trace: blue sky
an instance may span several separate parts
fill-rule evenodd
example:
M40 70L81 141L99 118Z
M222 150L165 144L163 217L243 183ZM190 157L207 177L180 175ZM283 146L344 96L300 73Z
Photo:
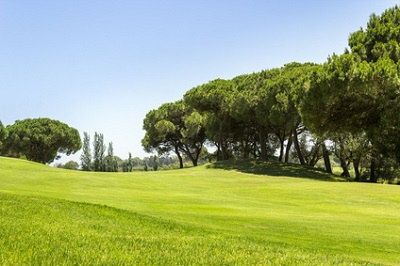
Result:
M142 149L140 141L143 137L142 122L147 112L158 107L163 103L179 100L189 89L217 78L229 79L239 75L282 66L292 61L321 63L334 53L342 53L347 45L348 34L366 26L371 13L379 14L398 3L390 0L344 0L328 1L306 0L204 0L200 1L154 0L147 1L123 0L67 0L0 0L0 119L6 126L18 119L45 117L59 120L79 130L81 134L85 131L93 136L95 131L103 133L106 142L113 142L115 154L126 159L129 152L138 157L148 156ZM64 156L63 161L71 159L79 161L79 154L68 157Z

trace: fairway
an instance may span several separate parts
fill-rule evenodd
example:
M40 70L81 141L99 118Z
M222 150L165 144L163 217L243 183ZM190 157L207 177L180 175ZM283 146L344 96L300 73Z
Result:
M0 242L0 264L89 264L192 264L215 265L227 264L304 265L364 265L369 264L400 265L400 186L344 182L321 172L293 165L285 167L272 163L217 164L179 170L129 173L99 173L61 170L26 161L0 157L0 209L1 213Z

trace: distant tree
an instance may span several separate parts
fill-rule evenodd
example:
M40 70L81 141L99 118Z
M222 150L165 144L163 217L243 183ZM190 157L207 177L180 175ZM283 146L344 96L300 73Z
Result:
M86 132L84 132L84 136L82 149L82 153L80 158L81 160L81 169L84 171L91 171L91 167L92 159L90 144L90 137L88 133Z
M28 160L39 162L44 164L53 162L58 157L58 153L64 153L68 155L72 154L81 149L82 143L78 131L64 123L56 120L52 120L48 118L39 118L35 119L18 120L12 125L7 127L8 136L5 142L6 149L13 153L19 153L25 155Z
M133 167L142 165L143 163L142 159L139 158L139 157L135 157L132 159L132 163Z
M131 172L132 172L133 168L133 161L131 153L129 151L128 166L128 171Z
M7 135L6 129L0 120L0 155L2 155L2 149L3 143L7 136Z
M76 162L72 160L64 164L63 168L65 169L74 170L78 170L79 166L80 165Z
M110 142L108 147L108 151L107 155L105 159L105 167L107 172L117 172L118 170L118 163L114 155L113 147L113 143L111 142Z
M104 138L103 134L95 132L93 143L93 153L94 167L94 171L103 172L105 171L105 155L106 147L104 143Z
M156 171L158 170L159 164L159 158L156 156L154 156L153 159L153 170Z
M141 162L140 158L132 158L132 155L129 151L129 156L127 160L122 161L122 171L125 172L132 172L134 166L137 166L141 164Z

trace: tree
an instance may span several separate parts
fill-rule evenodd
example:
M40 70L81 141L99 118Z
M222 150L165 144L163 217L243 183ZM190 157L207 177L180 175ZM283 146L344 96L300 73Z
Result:
M377 150L377 155L393 156L400 160L400 142L398 138L400 131L399 123L400 119L396 112L400 107L400 81L396 64L390 58L384 57L374 62L361 61L359 55L346 53L340 56L334 55L312 76L309 89L302 103L302 110L303 120L306 126L319 136L330 139L344 141L350 133L355 136L365 134L369 141ZM339 143L340 151L344 154L345 143ZM373 174L375 170L371 170L371 180L376 181ZM371 168L375 168L375 158L371 162ZM346 166L342 158L342 167Z
M168 114L167 110L171 104L165 104L160 107L147 113L145 118L143 122L143 129L147 132L141 142L143 147L146 152L150 152L157 151L160 155L171 152L175 152L180 162L180 168L183 168L183 162L180 149L179 148L180 144L179 140L180 138L179 131L176 129L175 124L178 124L182 116L176 116L177 121L174 123L170 121L172 117L168 118Z
M64 123L57 120L52 120L48 118L39 118L35 119L18 120L12 125L7 127L8 136L5 142L7 150L14 153L19 153L25 155L28 160L39 162L44 164L53 162L58 157L58 153L64 153L68 155L72 154L81 149L82 143L78 131Z
M230 102L229 111L230 109L230 114L233 118L234 128L241 128L242 134L236 132L235 138L240 140L240 142L244 143L245 159L250 147L252 147L254 157L259 157L264 160L268 159L269 155L273 153L269 148L270 144L275 143L274 138L271 138L272 132L269 117L271 107L269 98L271 95L268 83L272 77L279 74L279 69L271 69L247 75L238 76L232 80L233 86L233 92L229 98Z
M92 158L90 146L90 137L88 133L86 132L84 132L84 136L82 149L82 153L80 158L81 160L81 169L84 171L91 171L92 165L91 167L92 159Z
M370 180L376 181L378 176L375 172L379 167L378 162L390 161L394 158L398 162L400 162L400 141L398 137L400 133L400 118L397 111L400 107L399 87L399 74L398 70L400 65L400 9L397 5L394 7L386 10L380 16L372 14L365 30L362 28L349 36L349 44L351 52L370 64L374 75L375 95L373 95L375 102L373 111L376 111L375 120L372 127L367 130L367 135L372 145L371 167L370 172L371 176ZM380 164L386 167L387 163Z
M0 156L2 153L2 149L3 143L7 136L6 128L4 126L0 120Z
M204 147L204 143L206 139L205 129L204 124L204 117L195 111L189 111L187 107L184 117L184 124L183 128L181 128L180 132L182 137L181 142L181 149L189 158L192 162L193 166L197 166L197 164Z
M234 119L235 124L234 129L240 129L239 132L235 131L235 138L240 140L244 144L245 158L248 157L250 147L259 148L259 157L265 159L272 157L278 147L279 149L279 160L283 161L285 141L287 141L287 146L285 160L288 161L290 148L293 142L294 142L298 155L297 156L302 164L306 163L301 152L297 135L301 134L304 130L301 121L298 109L298 106L304 93L309 74L316 65L309 63L303 64L295 63L286 64L283 68L276 68L246 75L235 77L232 81L232 91L229 99L230 103L229 108L230 114Z
M113 147L113 143L111 142L110 141L108 148L107 155L105 159L105 171L110 172L117 172L118 170L118 163L114 155Z
M308 131L301 118L299 108L309 84L310 74L319 66L313 63L307 63L301 64L293 61L292 63L286 64L280 70L280 74L274 78L272 87L274 91L272 94L276 97L271 97L272 103L270 118L273 129L280 141L281 150L280 151L279 159L282 160L283 156L283 151L284 141L287 140L287 148L286 153L289 152L291 144L294 144L297 155L301 164L306 164L311 165L316 163L314 155L318 154L322 142L321 138L316 141L307 141L308 143L313 145L310 149L313 159L307 158L305 157L310 157L310 153L304 154L299 141L302 135L307 135ZM286 157L286 163L288 160L286 155ZM312 140L313 138L308 139Z
M66 163L65 164L63 167L65 169L74 170L78 170L79 166L80 165L76 162L72 160L70 161L69 161Z
M128 168L127 168L129 172L132 172L133 168L133 161L131 153L129 151L128 165L127 164Z
M229 158L229 146L232 141L232 131L233 119L230 115L229 104L229 98L231 97L232 87L231 81L221 79L217 79L194 88L188 91L184 96L185 105L189 106L203 115L205 120L204 123L208 139L216 143L218 159L225 160Z
M105 162L104 160L106 147L104 143L104 138L103 134L95 132L93 143L93 153L94 167L94 171L98 171L103 172L105 171Z
M324 144L322 139L316 137L311 135L310 131L305 130L299 137L298 143L299 147L297 148L301 151L297 151L291 156L300 160L299 155L300 154L301 154L303 162L301 163L304 165L308 165L314 167L321 158L323 158L323 154Z
M154 156L153 159L153 170L156 171L158 170L159 164L159 158L156 156Z
M179 159L181 168L183 168L183 162L182 153L188 156L192 162L194 166L196 166L205 141L205 132L201 115L195 112L182 101L176 101L178 102L164 104L157 109L149 112L144 120L143 128L146 132L145 136L142 140L142 145L147 152L157 151L159 155L166 154L173 151Z
M380 58L386 57L397 63L400 59L400 42L399 44L400 36L400 9L397 5L394 7L386 10L379 16L375 14L371 15L366 29L361 28L361 29L351 34L348 41L352 53L356 54L363 60L369 62L377 62Z

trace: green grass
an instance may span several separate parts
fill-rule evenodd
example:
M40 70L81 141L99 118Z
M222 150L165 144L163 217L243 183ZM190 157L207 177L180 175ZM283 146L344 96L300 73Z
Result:
M245 161L217 164L182 170L132 173L89 173L56 169L29 162L0 157L0 264L10 265L21 264L62 265L113 264L117 265L144 264L172 265L176 264L231 265L257 264L272 265L371 265L375 264L400 265L400 186L394 186L345 182L341 179L313 169L305 169L296 165Z

